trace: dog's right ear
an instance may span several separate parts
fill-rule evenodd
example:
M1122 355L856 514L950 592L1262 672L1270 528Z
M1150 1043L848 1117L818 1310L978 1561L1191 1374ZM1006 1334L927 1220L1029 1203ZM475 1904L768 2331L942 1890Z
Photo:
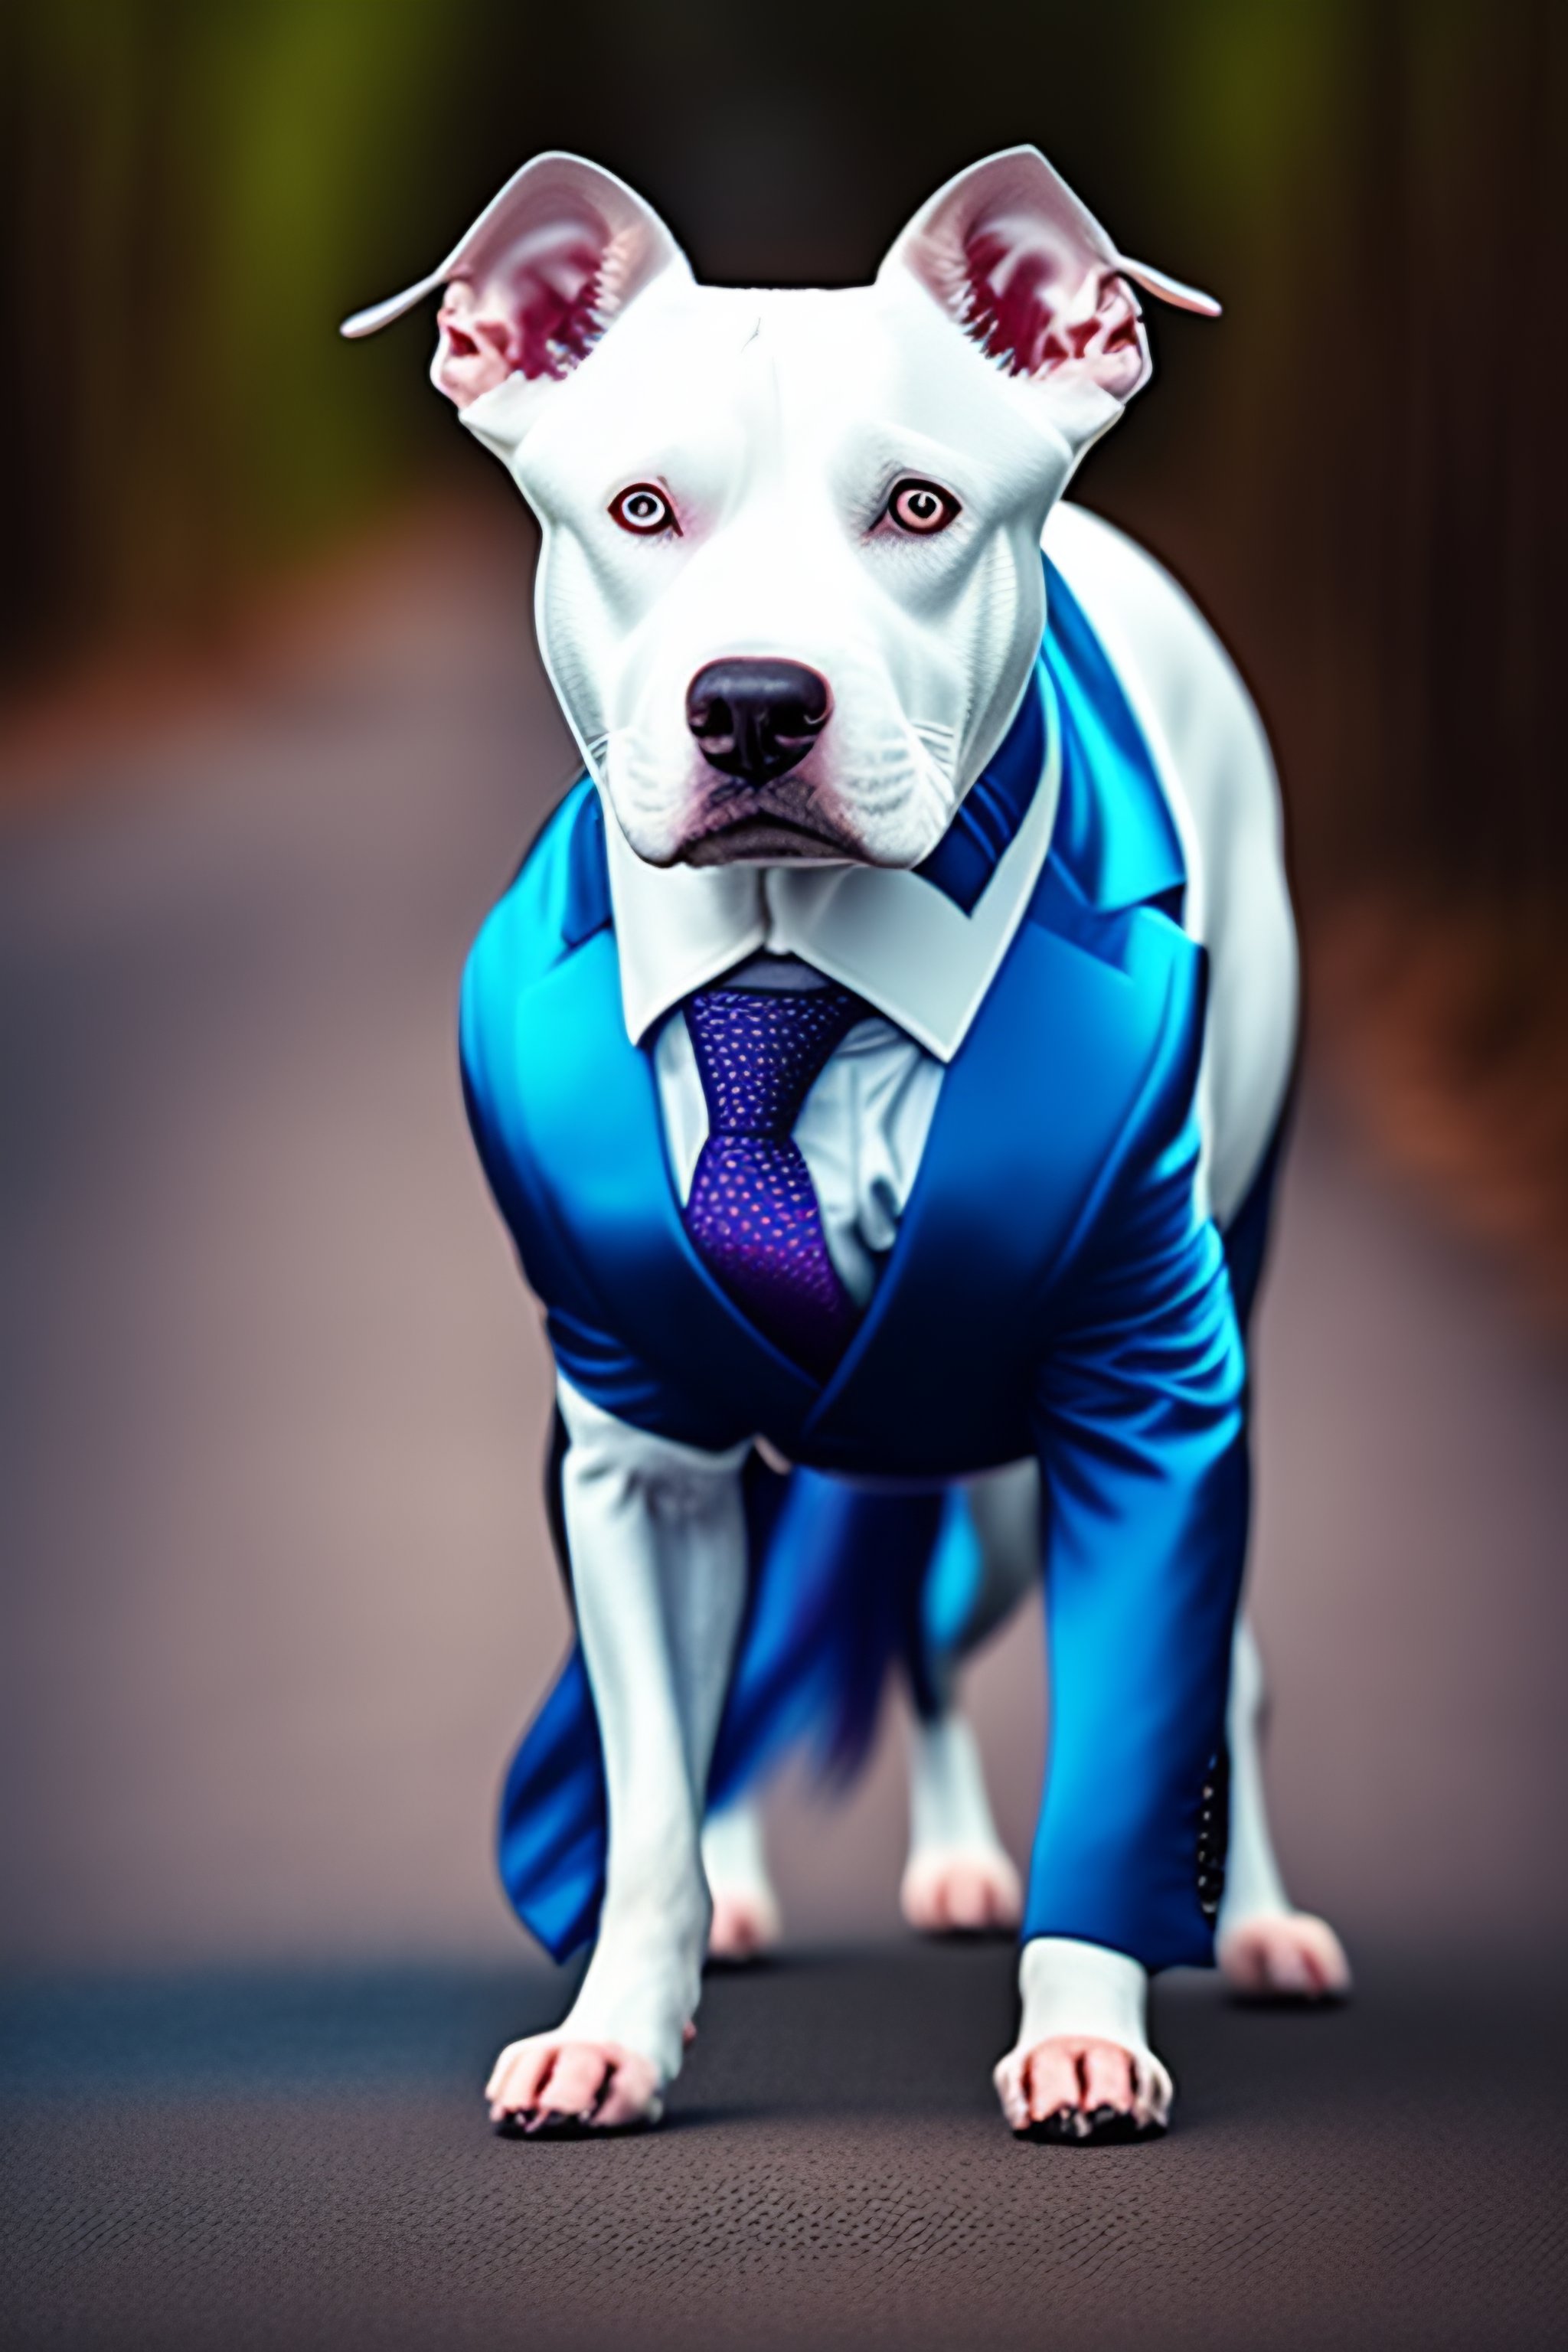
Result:
M432 380L454 401L479 438L509 459L553 387L584 360L617 317L657 278L673 269L689 278L689 265L666 226L645 202L615 175L576 156L553 152L536 157L513 175L439 267L413 287L344 320L340 331L348 338L368 335L408 310L437 287L444 288Z
M921 208L886 256L878 281L910 277L931 295L971 343L1005 375L1028 386L1042 413L1075 453L1102 432L1148 378L1151 355L1135 288L1207 317L1219 315L1213 298L1120 254L1108 234L1037 149L1021 145L1000 152L955 175Z

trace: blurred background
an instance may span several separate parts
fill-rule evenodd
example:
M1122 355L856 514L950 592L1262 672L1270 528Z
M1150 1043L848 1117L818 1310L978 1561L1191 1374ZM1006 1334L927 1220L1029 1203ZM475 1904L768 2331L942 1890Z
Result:
M792 6L469 0L15 0L0 19L0 940L3 1138L4 1957L23 1966L518 1948L489 1868L490 1792L566 1633L537 1496L548 1376L462 1127L450 1025L465 944L573 766L531 646L527 516L426 384L429 312L349 347L337 319L421 274L530 152L575 147L627 176L665 213L702 276L745 282L855 282L951 170L1016 140L1039 143L1129 249L1222 296L1220 325L1158 312L1155 384L1087 467L1077 493L1142 538L1199 597L1255 688L1279 751L1310 963L1309 1081L1264 1338L1259 1608L1279 1690L1274 1788L1288 1871L1353 1933L1394 1941L1562 1934L1564 1895L1542 1859L1562 1801L1563 1313L1568 1299L1568 808L1556 726L1568 599L1563 277L1568 261L1568 14L1553 0L794 0ZM890 1925L901 1797L892 1752L826 1843L780 1798L779 1864L801 1933ZM979 1672L978 1702L1008 1833L1027 1835L1041 1738L1037 1628L1017 1627Z

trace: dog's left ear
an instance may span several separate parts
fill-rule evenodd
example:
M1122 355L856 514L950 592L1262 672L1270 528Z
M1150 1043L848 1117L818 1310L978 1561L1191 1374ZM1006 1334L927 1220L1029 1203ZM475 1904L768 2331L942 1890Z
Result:
M444 290L431 379L454 403L478 437L504 459L509 459L552 388L579 365L618 316L658 278L671 270L689 278L689 267L667 226L639 195L616 176L579 157L552 152L535 158L514 173L438 268L405 291L348 318L340 331L351 339L370 334L409 310L439 286Z
M1038 386L1051 419L1072 447L1080 448L1105 428L1148 378L1152 361L1133 283L1177 306L1214 318L1220 307L1212 298L1119 254L1108 234L1037 149L1023 145L989 157L950 180L920 211L887 254L878 282L906 273L924 287L973 343L1008 374Z

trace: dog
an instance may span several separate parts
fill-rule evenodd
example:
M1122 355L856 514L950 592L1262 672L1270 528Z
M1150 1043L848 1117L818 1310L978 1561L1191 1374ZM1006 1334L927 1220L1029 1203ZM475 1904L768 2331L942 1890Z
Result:
M434 273L343 325L366 334L439 290L434 382L510 473L541 521L537 635L585 767L481 930L463 978L460 1051L474 1139L550 1332L559 1385L548 1494L577 1620L577 1646L515 1758L502 1807L501 1872L519 1911L553 1952L594 1945L568 2017L500 2053L486 2096L506 2133L617 2132L656 2122L692 2029L714 1909L708 1876L748 1833L735 1801L811 1721L852 1760L888 1661L909 1666L921 1715L908 1907L924 1926L998 1922L1019 1906L952 1690L952 1665L1046 1551L1051 1752L1021 1925L1020 2028L994 2078L1005 2120L1020 2137L1082 2142L1158 2134L1173 2095L1144 2021L1150 1972L1212 1959L1216 1918L1239 1977L1322 1992L1346 1981L1332 1930L1291 1910L1271 1864L1257 1771L1254 1653L1231 1675L1248 1511L1245 1319L1256 1282L1294 1046L1298 978L1275 782L1264 733L1233 667L1185 597L1147 555L1062 496L1078 463L1149 376L1140 292L1212 316L1212 299L1123 255L1037 150L1016 147L958 174L914 216L869 286L826 293L701 287L658 215L613 174L560 153L524 165ZM930 1606L969 1529L970 1590L937 1627Z

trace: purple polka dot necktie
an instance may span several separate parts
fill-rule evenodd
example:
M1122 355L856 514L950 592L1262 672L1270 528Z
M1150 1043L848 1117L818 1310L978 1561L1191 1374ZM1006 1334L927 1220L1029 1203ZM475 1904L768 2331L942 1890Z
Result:
M791 1134L806 1096L837 1045L869 1008L847 991L830 983L805 991L761 991L732 987L703 990L687 1000L684 1009L709 1112L710 1129L694 1172L684 1220L695 1248L735 1304L784 1353L820 1379L828 1376L856 1328L858 1314L827 1253L818 1202L804 1157Z

